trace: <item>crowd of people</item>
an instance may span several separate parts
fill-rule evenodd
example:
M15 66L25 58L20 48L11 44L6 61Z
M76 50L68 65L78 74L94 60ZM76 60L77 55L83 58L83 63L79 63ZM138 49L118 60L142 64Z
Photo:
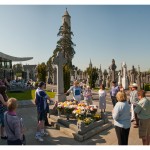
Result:
M122 87L116 86L114 82L113 83L112 88L110 92L111 97L113 94L112 101L114 107L112 111L112 117L113 115L115 129L118 141L118 145L128 145L128 140L131 124L131 122L134 122L134 128L138 128L139 130L139 138L143 139L142 140L143 145L150 145L150 100L146 98L144 90L137 90L138 86L136 83L133 83L133 84L129 86L130 90L129 100L127 99L127 95L125 91ZM114 101L114 100L116 100L115 104Z
M115 81L113 81L112 86L110 90L110 95L112 102L113 108L112 112L112 116L114 120L114 126L116 134L118 141L118 145L128 145L128 139L132 121L134 124L133 128L139 128L139 138L141 138L144 145L150 145L150 100L146 98L144 90L137 91L138 86L135 82L129 87L130 89L129 100L127 97L126 91L124 90L122 85L117 85ZM0 115L1 135L1 139L7 139L7 145L22 145L24 137L24 129L22 119L18 117L16 112L17 108L17 100L14 98L8 98L6 91L7 89L5 85L0 82ZM43 136L49 135L48 134L45 129L45 126L51 126L48 121L47 114L49 112L49 108L48 99L51 103L51 98L46 94L45 89L46 85L44 82L40 82L35 92L35 102L37 109L37 130L35 134L36 139L41 142L43 141ZM66 93L67 96L71 91L73 95L73 99L79 103L82 99L88 105L93 105L92 95L92 91L89 85L84 84L86 83L79 84L79 82L75 81L73 87L72 85ZM108 92L105 89L105 87L102 83L98 91L99 99L99 109L102 114L106 111L106 100Z
M114 120L114 125L118 141L118 145L128 145L128 140L131 124L132 121L134 125L133 127L135 128L139 128L139 138L141 138L143 143L143 145L150 145L150 100L145 97L145 91L143 90L137 91L138 85L135 83L129 86L130 91L129 98L128 100L126 92L124 89L122 85L122 84L117 85L115 81L112 81L112 86L110 90L110 95L112 102L113 108L112 112L112 116ZM85 84L82 84L82 88L80 85L77 80L76 82L75 80L73 87L72 85L69 90L68 89L67 93L73 92L73 99L78 101L79 103L82 99L83 101L82 96L83 95L85 103L88 105L92 105L93 104L92 97L92 92L90 88L90 87ZM99 108L101 113L104 113L106 110L106 101L107 93L103 84L102 85L101 83L99 91L98 89L99 101Z

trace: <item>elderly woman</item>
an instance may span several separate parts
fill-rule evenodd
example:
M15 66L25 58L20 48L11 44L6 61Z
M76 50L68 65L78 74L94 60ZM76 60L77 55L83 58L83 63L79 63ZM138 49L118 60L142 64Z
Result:
M115 106L112 112L112 117L113 115L115 129L118 141L118 145L128 145L128 138L131 124L130 119L131 119L130 112L130 107L127 101L127 97L125 93L126 92L118 92L116 96L116 97L118 101Z
M150 145L150 100L145 97L145 92L144 90L140 90L138 93L138 97L140 101L137 104L134 110L134 111L137 115L139 120L139 138L141 138L143 143L143 145Z
M17 100L14 98L10 98L7 103L8 111L9 112L5 112L4 117L5 131L6 129L7 137L8 137L7 142L8 145L22 145L22 143L23 129L21 119L17 116L16 112L17 106Z

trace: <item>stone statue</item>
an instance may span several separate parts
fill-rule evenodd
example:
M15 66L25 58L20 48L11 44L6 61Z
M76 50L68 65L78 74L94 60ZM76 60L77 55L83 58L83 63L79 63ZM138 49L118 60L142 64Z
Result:
M135 70L134 66L132 66L131 75L131 83L135 83Z
M112 63L109 68L110 69L112 73L111 72L112 78L112 79L110 80L115 81L115 71L117 67L115 63L115 61L116 60L112 59Z

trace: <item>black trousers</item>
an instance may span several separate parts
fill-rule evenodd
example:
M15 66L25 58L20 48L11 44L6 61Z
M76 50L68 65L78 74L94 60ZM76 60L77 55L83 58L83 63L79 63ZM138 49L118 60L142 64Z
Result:
M7 140L7 144L10 145L22 145L22 143L20 139L13 141Z
M111 96L113 107L116 105L117 101L117 100L115 96Z
M116 126L115 125L115 129L118 141L118 145L128 145L128 139L130 128L127 128L127 129Z

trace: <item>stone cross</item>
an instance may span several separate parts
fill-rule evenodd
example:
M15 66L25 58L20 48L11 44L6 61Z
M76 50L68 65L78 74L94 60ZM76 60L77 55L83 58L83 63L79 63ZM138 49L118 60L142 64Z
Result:
M61 101L65 101L66 99L66 95L64 93L64 86L63 71L63 66L67 61L64 57L62 52L58 52L56 56L56 57L53 58L53 62L56 66L57 70L57 95L56 93L55 100L56 100L60 102Z

